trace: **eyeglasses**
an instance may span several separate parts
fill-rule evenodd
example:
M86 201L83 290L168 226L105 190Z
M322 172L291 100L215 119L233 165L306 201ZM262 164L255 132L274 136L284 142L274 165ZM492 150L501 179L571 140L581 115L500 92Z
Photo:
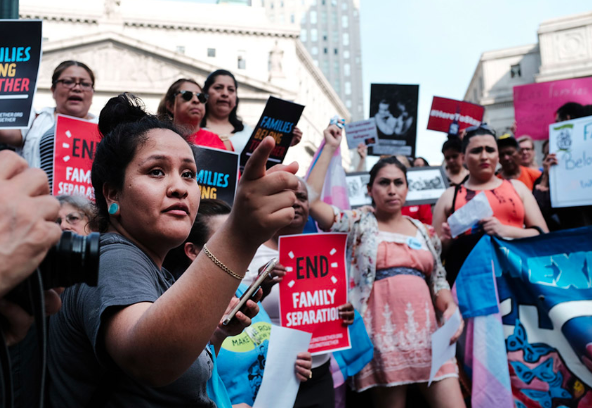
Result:
M479 132L481 130L486 132L486 133L495 137L496 133L494 129L488 126L487 123L481 123L480 125L476 126L471 126L465 129L466 132L465 137L469 137L473 136Z
M75 212L67 215L66 215L65 219L67 223L73 226L77 225L84 217L85 216L79 213ZM61 217L56 218L56 223L61 226L62 221L63 221Z
M180 94L185 101L190 101L192 100L194 95L195 95L200 103L205 104L208 98L208 94L198 92L194 92L187 90L176 91L175 96L176 96Z
M93 88L93 84L92 82L82 81L76 81L72 79L60 79L55 82L57 83L61 83L64 87L68 89L72 89L77 85L79 85L82 90L87 91L92 90Z

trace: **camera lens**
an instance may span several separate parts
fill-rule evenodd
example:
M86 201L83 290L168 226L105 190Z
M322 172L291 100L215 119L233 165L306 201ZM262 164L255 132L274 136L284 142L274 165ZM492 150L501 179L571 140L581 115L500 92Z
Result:
M69 231L64 231L58 243L49 252L39 267L42 277L44 289L48 289L58 287L68 287L78 283L85 283L90 286L96 286L98 282L99 254L100 243L99 245L100 233L92 233L87 236L78 235Z

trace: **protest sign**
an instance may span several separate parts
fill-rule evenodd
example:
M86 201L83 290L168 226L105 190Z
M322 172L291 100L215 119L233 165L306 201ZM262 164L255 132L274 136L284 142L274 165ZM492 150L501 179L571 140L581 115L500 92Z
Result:
M378 143L369 150L369 154L378 155L384 154L414 156L417 131L417 117L419 85L381 84L371 84L370 109L369 117L374 118L377 127Z
M345 125L346 136L348 145L350 149L355 149L361 142L368 146L372 146L376 144L378 140L377 130L375 122L373 118L370 119L351 123Z
M557 155L558 164L550 167L550 191L552 207L570 207L592 205L592 116L553 124L549 126L549 152Z
M353 173L347 173L346 176L347 189L349 201L351 208L357 208L366 205L372 205L372 200L368 193L367 185L370 178L369 172L355 172Z
M38 20L3 20L0 24L0 128L9 128L22 129L27 128L29 123L33 100L36 88L41 56L42 32L42 22Z
M77 118L61 115L57 115L56 120L54 158L53 195L82 195L94 202L95 195L91 180L91 169L94 156L100 137L97 124Z
M592 399L592 287L590 279L590 266L592 262L592 228L588 227L545 234L530 238L509 241L485 235L475 247L466 260L456 280L456 288L460 309L467 322L467 339L465 361L473 364L473 391L490 394L498 391L497 385L505 383L510 388L516 407L548 407L563 406L573 408L589 406ZM479 326L479 320L483 320L487 326ZM505 371L506 380L501 378ZM483 403L478 406L491 406Z
M467 102L434 96L431 108L427 129L430 130L440 131L453 134L459 134L460 131L470 126L478 126L482 121L484 113L484 108L483 106Z
M425 204L433 204L437 202L440 197L449 186L447 178L443 168L440 166L434 166L430 167L415 167L407 169L408 191L405 204L407 206Z
M219 199L224 201L231 206L233 205L238 182L238 177L239 155L233 152L193 145L192 148L196 162L197 172L196 179L201 191L201 199Z
M247 161L257 147L265 137L271 136L275 139L276 145L271 153L267 163L267 168L282 162L286 155L291 143L293 135L293 131L303 112L304 106L291 102L270 96L261 117L245 147L240 157L240 165L243 169Z
M568 102L575 102L583 104L592 104L592 77L546 82L517 86L513 87L515 118L517 124L516 137L528 135L537 140L543 140L548 138L549 125L555 122L555 114L558 108Z
M309 351L313 354L320 354L332 351L350 348L349 332L339 317L338 307L347 302L346 244L348 234L331 233L327 234L317 234L282 236L279 240L279 261L286 269L287 273L279 285L280 301L280 325L312 333Z

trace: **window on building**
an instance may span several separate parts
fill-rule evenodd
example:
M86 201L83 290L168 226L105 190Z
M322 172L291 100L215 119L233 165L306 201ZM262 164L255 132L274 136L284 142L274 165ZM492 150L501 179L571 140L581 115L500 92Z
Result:
M347 63L343 65L343 68L344 76L350 76L351 72L351 68L349 63Z
M339 76L340 72L340 65L339 61L334 61L333 64L333 68L334 74L335 76Z
M280 1L280 7L283 8L284 6L284 2L282 1L284 0Z
M317 22L317 12L313 10L311 11L310 12L310 23L312 24L316 24Z
M511 78L517 78L521 77L521 69L520 64L515 64L517 65L512 65L510 71Z
M280 14L279 17L279 21L280 23L284 23L285 21L285 16L284 14Z
M318 34L317 29L314 28L310 30L310 39L312 42L316 42L318 39Z
M318 67L319 65L319 63L317 59L314 59L313 61L314 65Z
M358 107L358 112L362 112L363 110L363 108L361 104L359 104Z
M334 55L338 55L338 48L334 48Z
M326 47L324 47L324 54L327 55L328 53L328 48Z
M339 93L341 92L341 84L339 78L336 78L333 82L333 87L336 92Z
M353 16L356 17L358 16L358 11L356 10L353 11Z
M348 26L349 20L347 15L343 15L342 18L342 26L343 28L347 28Z
M335 26L337 26L338 22L338 17L336 11L333 11L331 14L331 23Z
M294 24L295 22L295 15L292 13L290 16L290 23Z
M216 57L216 49L214 48L208 48L207 51L207 56L210 57Z
M347 59L351 58L350 57L350 53L349 50L344 50L343 53L343 57Z
M357 65L360 65L361 61L361 60L359 56L355 58L355 61Z
M183 54L185 54L185 46L176 46L176 53Z
M318 48L317 46L313 46L311 49L311 54L314 55L318 55Z
M317 0L311 0L311 6L316 6L317 4Z
M347 81L346 83L345 81L344 88L346 96L351 94L351 82Z
M328 60L325 60L321 61L321 69L326 78L327 77L329 76L329 62Z
M342 3L342 10L344 10L344 11L348 9L348 7L347 0L344 0Z
M337 6L337 0L331 0L331 5L333 6Z
M306 42L307 40L307 30L303 28L301 31L300 35L300 39L302 42Z
M301 14L301 24L305 24L307 20L307 13L308 12L304 11Z
M321 10L321 24L322 24L326 25L328 20L327 19L327 13L324 9L322 12Z
M349 44L349 33L343 33L343 44L344 46L348 46Z
M237 62L237 68L240 69L246 69L246 51L242 50L241 50L238 51Z
M326 30L323 30L323 32L322 37L323 41L327 41L328 39L328 34Z
M337 30L334 30L332 33L332 40L336 45L339 44L339 35Z
M324 5L326 4L326 1L324 0L322 0L321 4Z
M265 1L263 0L261 0L261 7L265 7Z
M270 9L274 9L274 4L272 1L270 4Z
M349 109L351 109L352 104L351 99L350 101L349 99L345 101L346 107Z

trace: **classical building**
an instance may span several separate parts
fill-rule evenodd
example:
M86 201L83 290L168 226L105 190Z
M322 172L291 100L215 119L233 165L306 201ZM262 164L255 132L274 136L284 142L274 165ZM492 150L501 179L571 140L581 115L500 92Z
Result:
M311 55L315 64L320 68L335 90L352 114L352 120L363 120L368 115L363 110L363 90L362 77L359 0L252 0L252 7L263 6L270 21L284 25L297 25L300 29L300 39Z
M545 21L540 24L538 30L538 43L498 50L483 52L465 95L464 99L485 106L485 115L484 120L500 132L508 131L514 121L513 86L588 76L592 76L592 11Z
M149 111L155 112L160 100L168 88L176 79L184 77L192 78L202 85L209 73L221 67L234 73L239 84L238 94L240 99L239 114L247 124L255 126L270 95L300 103L307 106L298 125L304 133L303 140L298 146L290 149L286 160L297 160L301 165L301 171L306 170L314 152L322 139L322 131L334 114L350 120L350 113L298 38L301 31L296 27L270 23L263 8L243 7L230 4L217 5L157 0L55 0L49 3L44 0L20 0L20 17L24 19L43 19L43 55L37 93L34 103L35 108L54 105L50 91L52 70L62 61L70 59L80 60L92 68L96 76L95 93L91 112L97 115L109 98L123 91L129 91L141 97ZM344 154L344 164L349 166L349 154Z

